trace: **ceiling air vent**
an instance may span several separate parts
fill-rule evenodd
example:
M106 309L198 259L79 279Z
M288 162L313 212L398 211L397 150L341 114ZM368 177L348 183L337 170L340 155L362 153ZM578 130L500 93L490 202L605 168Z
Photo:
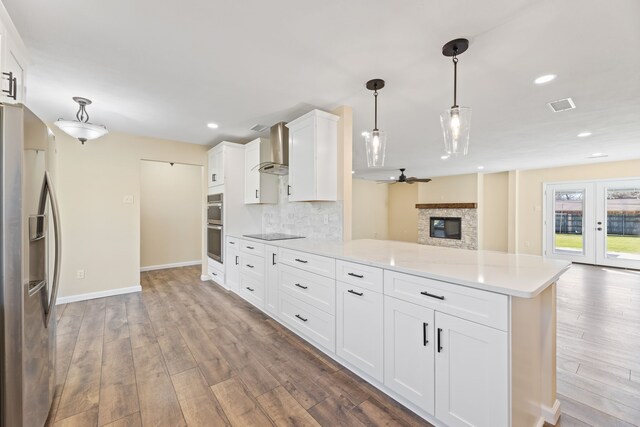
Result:
M571 98L564 98L566 99L562 99L555 101L550 102L547 104L551 109L552 111L556 112L560 112L568 110L575 109L576 107L575 103L574 102Z
M257 124L250 128L250 129L255 132L262 132L269 128L269 126L262 125L258 124Z

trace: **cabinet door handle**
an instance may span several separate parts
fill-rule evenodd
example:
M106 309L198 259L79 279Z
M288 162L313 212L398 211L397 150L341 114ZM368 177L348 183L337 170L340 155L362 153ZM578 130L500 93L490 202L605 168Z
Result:
M291 185L287 185L287 195L291 195L291 190L290 192L291 188Z
M7 90L3 89L2 92L7 94L7 97L17 100L17 77L14 77L12 72L3 72L2 75L6 77L9 82L9 89Z
M425 346L426 347L429 342L427 335L428 333L428 324L427 322L423 322L423 346Z
M246 287L246 289L252 292L254 292L254 289L250 288L251 287Z
M295 317L303 321L303 322L307 322L309 320L307 319L302 317L298 314L296 314Z
M302 289L306 289L304 290L308 289L308 286L304 286L298 283L295 283L294 285Z
M258 189L256 189L255 192L255 198L258 199L259 198L258 195Z
M274 253L272 253L272 265L276 265L275 256L277 255Z
M425 292L419 292L423 295L438 299L440 300L444 300L446 298L443 296L437 295L429 293L430 292L423 291Z
M256 248L252 246L246 246L246 248L252 250Z
M233 244L234 246L235 242L231 242L233 241L229 242L229 244Z
M441 342L441 338L442 328L438 328L437 331L437 349L438 353L440 353L442 349Z
M246 263L246 267L253 269L255 267L253 265L247 264Z
M217 273L213 272L210 273L214 276L217 276Z
M353 290L349 289L348 292L355 295L359 296L363 296L363 293L357 292Z
M349 272L350 273L346 273L350 276L358 278L362 278L365 276L357 274Z
M215 183L216 179L216 174L212 174L212 181L214 181Z
M236 256L235 259L235 265L238 265L239 263L239 256Z
M304 260L303 260L296 258L295 261L306 264L307 262L308 264L308 261Z

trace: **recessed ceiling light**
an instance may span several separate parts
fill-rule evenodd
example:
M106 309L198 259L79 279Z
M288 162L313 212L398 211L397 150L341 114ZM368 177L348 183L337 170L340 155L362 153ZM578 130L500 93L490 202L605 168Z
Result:
M478 166L477 169L479 170L483 170L484 168L484 166Z
M445 160L449 158L451 156L447 155L442 155L440 158L443 160Z
M607 154L598 152L599 153L594 153L587 157L590 158L597 158L608 157L608 155Z
M208 123L207 126L208 128L215 129L219 127L218 124L214 123Z
M392 180L396 178L394 176L390 176L389 179L393 179Z
M351 170L353 171L350 173L355 174L355 171Z
M364 137L368 136L369 134L370 133L365 131L360 134Z
M544 84L550 82L556 78L557 76L553 74L546 74L548 75L543 75L539 77L534 80L534 83L539 85Z
M581 137L587 137L592 135L592 133L587 131L588 132L582 132L577 135L577 137L583 138Z

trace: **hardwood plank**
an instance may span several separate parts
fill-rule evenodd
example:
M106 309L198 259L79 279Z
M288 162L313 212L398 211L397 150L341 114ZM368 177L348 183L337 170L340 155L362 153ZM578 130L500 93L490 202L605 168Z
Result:
M606 370L596 368L582 363L576 373L580 376L601 382L608 387L613 387L618 390L626 392L636 396L640 406L640 384L629 379L625 379L612 375Z
M275 425L279 427L283 426L294 427L319 426L318 422L281 386L274 389L263 394L257 397L258 402L263 409Z
M87 411L97 409L99 400L101 367L103 342L102 337L97 335L85 340L78 340L76 344L56 415L56 420L60 420Z
M210 393L210 390L202 374L198 368L194 368L171 376L172 381L178 400L182 400L199 397L199 396Z
M211 386L228 379L237 374L237 371L232 368L223 358L217 358L203 361L197 364L204 377L208 385Z
M148 346L157 343L157 340L152 325L148 321L143 323L129 323L128 325L131 343L133 348Z
M97 426L97 412L94 410L89 410L60 420L55 422L54 427L86 427Z
M172 375L198 366L182 336L176 328L171 329L165 329L163 335L157 337L157 341L160 346L168 371Z
M354 406L356 406L364 402L368 398L372 397L367 390L361 387L357 380L350 375L346 371L342 370L333 373L329 373L320 377L316 380L319 385L330 392L334 397L343 396L347 398Z
M347 398L343 397L333 398L335 397L330 397L307 410L322 426L340 426L361 427L365 425L356 418L350 411L355 407Z
M386 407L375 399L369 399L356 406L350 413L363 424L367 426L418 426L433 427L431 424L416 417L410 418L399 411L395 411L390 407Z
M126 307L124 301L120 299L116 299L107 303L105 317L104 342L106 343L111 341L115 341L123 338L127 338L130 336L126 313Z
M99 425L107 424L139 411L139 405L131 345L129 338L125 338L115 341L111 341L104 344L102 364L101 382L98 419Z
M593 426L622 427L633 427L634 425L621 420L595 408L590 405L583 403L559 393L558 398L561 402L562 418L566 415Z
M230 423L235 426L262 426L273 425L257 403L243 387L241 383L235 377L210 387L224 411Z
M199 326L195 324L191 324L187 325L181 324L178 329L196 362L204 361L222 357L221 352L213 343L209 338L208 334Z
M142 423L140 415L141 413L137 412L127 416L102 427L142 427Z
M187 398L179 401L188 426L229 426L231 425L220 405L209 388L207 394L191 398Z
M57 384L63 384L66 379L67 374L72 358L77 339L75 334L64 334L56 337L56 380Z
M186 426L173 386L163 361L161 352L158 344L150 344L150 345L133 348L134 363L140 406L140 412L143 425L155 426L159 425Z
M260 395L279 386L279 382L256 360L252 360L238 371L238 375L248 391L255 397Z

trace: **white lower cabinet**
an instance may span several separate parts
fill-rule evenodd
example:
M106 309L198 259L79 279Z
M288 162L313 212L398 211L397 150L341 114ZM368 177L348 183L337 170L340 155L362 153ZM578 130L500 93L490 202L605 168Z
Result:
M258 279L254 277L240 273L240 295L257 307L262 308L264 307L264 283L263 279Z
M237 244L228 242L225 257L226 261L225 264L226 284L229 289L238 293L240 280L240 252Z
M434 347L435 343L434 328L434 310L390 297L384 296L384 384L392 390L430 414L434 415L435 394L434 367L435 363Z
M274 316L277 316L278 310L278 297L279 293L278 276L278 248L276 247L267 245L265 248L265 270L265 283L266 287L265 294L265 309Z
M450 427L463 426L509 426L508 345L507 333L472 322L442 313L436 312L435 316L436 334L439 338L436 344L435 387L437 391L435 416Z
M335 352L335 317L317 308L294 297L285 292L280 292L279 302L280 306L279 313L280 320L295 330L308 337L313 341L332 352Z
M341 282L337 282L336 322L337 326L336 343L336 353L362 371L378 381L383 382L383 295L365 288Z

